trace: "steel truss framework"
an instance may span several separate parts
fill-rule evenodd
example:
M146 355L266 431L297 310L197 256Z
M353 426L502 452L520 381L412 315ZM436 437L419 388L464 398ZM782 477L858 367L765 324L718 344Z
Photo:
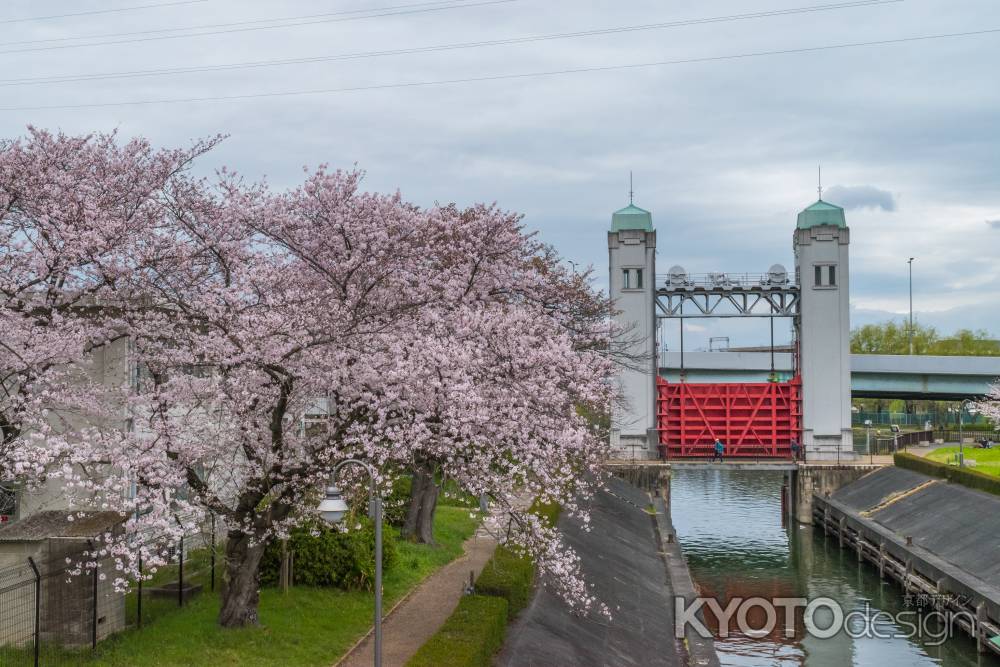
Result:
M655 298L658 319L708 317L719 318L742 317L796 317L799 300L799 286L790 285L767 287L756 286L746 287L663 287L656 290ZM725 304L732 306L735 312L723 312L729 308L719 308ZM689 303L692 307L685 309L684 303Z
M801 436L801 380L797 377L788 382L748 383L673 383L657 379L657 410L660 454L663 458L708 457L712 455L716 437L724 443L726 457L767 457L788 458L792 456L791 442Z
M744 383L686 383L682 372L680 383L670 383L658 378L656 406L660 453L663 458L710 457L714 450L713 443L717 437L725 444L725 456L740 457L757 456L787 458L792 456L791 443L801 437L801 380L797 376L788 382ZM773 319L777 317L798 317L800 289L785 278L783 271L775 276L742 276L734 278L731 274L709 274L708 279L698 279L674 271L655 293L656 315L661 319L756 317L770 319L773 350ZM681 351L683 360L683 326L681 332Z

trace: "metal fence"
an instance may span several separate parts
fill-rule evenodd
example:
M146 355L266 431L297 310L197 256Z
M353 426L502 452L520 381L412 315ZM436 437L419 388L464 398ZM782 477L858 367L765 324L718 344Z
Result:
M978 442L985 440L989 440L995 443L1000 442L1000 431L995 430L969 429L962 429L961 434L958 429L940 430L934 432L934 438L942 440L946 443L957 443L960 437L967 441L972 440Z
M103 559L94 566L90 557L93 545L86 541L49 539L42 550L0 569L0 665L7 667L62 665L77 665L86 660L103 639L121 631L140 628L169 613L176 613L193 597L205 591L214 591L221 559L213 521L202 530L179 538L151 538L142 541L146 548L166 556L168 564L155 569L141 567L148 579L133 584L127 593L116 592L114 580L120 575L112 559Z
M854 452L860 455L890 455L897 451L905 451L910 447L917 446L923 443L933 442L934 431L919 431L900 433L890 437L879 437L873 430L869 435L863 431L855 430L854 439Z
M899 412L877 412L861 411L852 413L852 424L857 427L862 425L869 420L876 426L885 426L894 424L902 426L922 426L928 422L934 425L957 429L958 423L958 415L944 409L932 412L905 413ZM983 428L988 426L988 420L980 414L973 415L967 412L962 416L966 426L973 428Z

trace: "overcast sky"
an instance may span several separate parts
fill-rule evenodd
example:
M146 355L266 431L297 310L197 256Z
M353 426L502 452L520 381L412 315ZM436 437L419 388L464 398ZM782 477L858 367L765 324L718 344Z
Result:
M853 324L902 317L908 308L906 259L913 255L916 318L947 333L959 327L1000 329L1000 33L739 58L732 56L1000 28L1000 4L994 0L911 0L802 12L824 0L532 0L424 2L417 0L207 0L184 2L165 0L5 0L2 5L0 136L20 136L28 124L75 133L118 129L124 136L145 135L160 146L184 145L191 139L225 132L230 138L199 165L206 173L223 164L282 188L301 179L303 166L362 167L370 189L395 190L416 203L493 201L516 212L569 260L596 267L599 286L606 286L606 233L612 211L628 203L628 170L635 171L635 203L652 211L658 234L658 271L679 263L691 271L763 272L776 261L792 267L791 236L797 211L816 200L816 164L823 163L825 199L846 207L851 232ZM693 324L686 346L705 346L709 335L730 335L733 346L767 342L764 324L716 320L704 328ZM214 70L49 82L36 80L207 66ZM513 75L702 59L694 62L527 77ZM653 24L656 28L555 39L519 39ZM424 47L513 39L518 43L435 50ZM304 59L313 61L234 68L217 66ZM407 52L336 60L332 56L401 50ZM214 97L237 99L169 103L164 100ZM259 95L331 89L338 92L266 96ZM437 85L397 85L501 77ZM703 21L764 12L770 16Z

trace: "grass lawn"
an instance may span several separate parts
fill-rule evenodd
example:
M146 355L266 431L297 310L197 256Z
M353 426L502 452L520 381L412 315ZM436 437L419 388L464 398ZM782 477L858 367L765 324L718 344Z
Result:
M261 590L260 627L228 631L217 626L218 597L206 593L193 600L182 610L176 609L140 630L126 631L100 644L96 653L74 654L80 665L125 667L142 666L290 666L331 665L371 627L373 612L372 593L296 587L285 594L271 587ZM384 576L384 606L386 610L427 576L462 553L461 543L475 532L478 521L470 517L469 508L440 506L437 511L434 532L438 546L432 547L399 541L399 560Z
M1000 477L1000 445L995 445L990 449L979 449L967 444L964 448L964 455L966 460L976 460L976 466L969 469ZM925 457L936 462L947 463L954 460L959 450L959 446L949 446L936 449Z

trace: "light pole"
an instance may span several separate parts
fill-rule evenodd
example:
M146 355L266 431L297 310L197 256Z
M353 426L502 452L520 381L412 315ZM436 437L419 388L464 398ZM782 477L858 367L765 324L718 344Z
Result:
M913 346L913 300L912 277L912 263L915 258L911 256L908 260L909 272L909 334L908 338L909 344L909 354L913 355L914 351Z
M966 406L976 402L968 399L962 401L959 410L958 418L959 422L959 454L958 463L960 467L964 467L964 449L963 414L966 410ZM974 409L969 409L970 414L974 413Z
M381 667L382 661L382 501L377 489L375 469L368 463L357 459L348 459L337 464L333 471L323 500L317 508L320 515L328 524L335 525L340 523L349 508L336 485L336 479L340 470L347 465L354 465L362 467L369 477L369 498L372 509L372 516L375 526L375 567L374 654L374 667Z
M870 463L873 464L873 454L871 446L871 434L872 420L867 418L864 423L866 430L866 447L868 451L870 458Z

